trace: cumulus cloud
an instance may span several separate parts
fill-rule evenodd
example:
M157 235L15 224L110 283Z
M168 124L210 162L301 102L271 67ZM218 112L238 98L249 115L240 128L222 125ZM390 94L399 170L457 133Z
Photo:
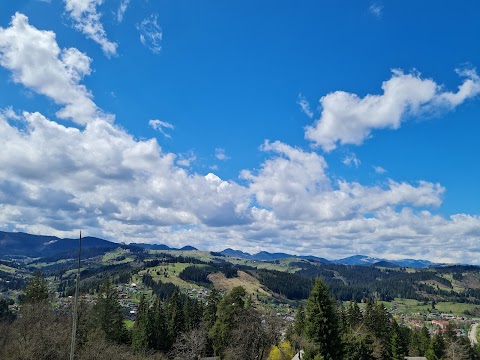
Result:
M73 20L75 29L81 32L89 38L100 45L105 55L109 56L116 55L117 51L117 44L108 40L106 32L100 20L101 16L101 13L97 12L97 7L103 4L103 0L64 0L65 4L65 8L72 20Z
M310 104L302 94L299 94L298 98L297 103L300 107L301 111L310 118L313 118L314 114L310 108Z
M118 23L121 23L123 20L124 15L129 5L130 1L131 0L121 0L119 7L116 14Z
M156 119L153 120L149 120L149 124L153 129L157 130L165 136L165 137L170 138L172 137L168 134L167 134L165 130L168 129L174 130L174 126L170 123Z
M231 247L253 252L263 250L307 254L335 258L359 253L387 257L414 257L440 261L478 263L480 217L462 213L446 217L429 212L441 205L445 190L440 184L423 181L410 183L389 179L372 187L331 176L325 158L316 152L293 147L285 143L266 141L260 148L267 156L257 169L245 169L240 174L241 182L228 181L213 173L202 174L186 170L195 154L178 156L163 150L155 138L139 140L101 114L92 100L92 95L79 81L91 72L91 59L76 49L60 49L52 32L36 30L24 15L15 14L10 27L0 30L0 65L12 71L14 81L50 98L63 107L59 114L86 126L80 128L67 126L47 118L39 112L20 112L8 107L0 112L0 222L5 229L61 236L75 236L79 228L87 234L125 242L163 242L174 246L190 244L203 249L214 250ZM458 92L450 93L434 89L436 95L423 106L456 106L476 91L475 73L470 73ZM174 129L171 124L154 119L151 125L160 129Z
M381 256L397 254L413 257L473 261L470 252L480 234L480 218L461 214L447 219L420 209L440 207L444 190L439 184L424 182L413 184L388 180L384 185L366 186L353 182L331 180L325 159L321 155L295 148L280 142L265 142L261 149L271 155L260 166L259 170L244 170L241 175L247 184L226 181L211 172L206 175L188 172L180 167L175 154L164 152L155 139L137 140L122 129L101 119L88 123L84 129L71 128L52 121L37 113L22 113L19 120L10 120L0 114L0 163L0 222L5 226L21 231L70 236L79 228L87 233L120 241L164 242L171 245L190 244L205 249L217 250L228 246L251 251L269 250L312 254L334 258L359 252ZM459 244L463 244L458 252L449 251Z
M60 118L72 120L79 124L85 124L99 117L106 119L113 120L112 116L101 111L92 100L93 96L80 81L91 72L90 66L91 60L87 55L74 48L62 49L57 44L55 34L50 31L39 30L29 24L27 16L17 12L13 17L9 28L0 28L0 65L10 70L13 75L13 81L50 98L64 107L55 114Z
M88 123L84 130L62 126L38 113L22 113L25 130L21 130L10 124L4 116L0 118L0 135L3 144L0 154L0 160L4 166L0 173L0 194L2 205L10 213L19 213L26 219L28 214L40 212L28 219L29 223L42 223L56 229L75 219L69 227L81 226L99 228L111 222L142 226L163 226L205 223L211 226L221 226L249 221L248 209L241 205L242 194L247 191L236 184L224 181L212 174L205 175L189 174L174 164L175 155L163 152L155 139L137 141L123 130L103 120L98 120Z
M394 70L391 78L382 84L383 95L373 95L369 94L362 98L355 94L342 91L336 91L326 95L320 99L322 110L321 116L313 125L306 128L305 137L316 145L321 147L326 151L330 151L336 148L338 144L351 144L360 145L370 136L373 130L389 128L398 129L409 116L435 113L439 111L453 109L468 99L473 97L480 93L480 80L475 70L456 71L465 79L456 92L443 91L443 87L431 80L422 78L419 73L406 74L399 70Z
M161 43L163 35L162 30L158 23L158 14L152 14L150 17L145 19L136 26L140 34L140 40L142 44L155 54L159 54L161 50Z
M368 215L388 206L438 207L442 202L441 198L445 189L440 185L422 181L416 186L406 183L399 183L391 180L382 186L364 186L358 183L341 180L333 182L327 174L327 163L323 157L313 152L306 152L277 141L273 143L267 142L262 146L262 150L275 153L273 157L264 162L256 174L248 170L242 172L241 177L249 182L249 189L255 197L258 204L265 208L271 209L275 216L282 220L337 221Z
M215 158L222 161L225 161L230 159L230 157L226 155L225 150L226 149L220 148L215 148Z

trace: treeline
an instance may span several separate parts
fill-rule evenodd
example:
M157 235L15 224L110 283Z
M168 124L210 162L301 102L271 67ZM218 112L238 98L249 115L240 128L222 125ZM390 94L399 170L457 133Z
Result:
M312 279L306 278L296 274L289 273L271 270L260 269L253 271L248 271L251 275L256 277L259 279L260 283L276 293L284 296L289 299L294 300L306 299L308 296L313 286L314 282Z
M228 264L214 264L216 265L196 266L190 266L184 269L179 275L180 278L186 281L190 281L204 285L209 285L212 283L208 278L209 275L213 273L220 272L224 274L226 278L238 277L237 270Z
M160 280L154 281L150 274L143 274L142 279L143 284L148 287L152 289L153 293L162 300L171 297L174 293L179 291L179 287L171 283L164 283Z

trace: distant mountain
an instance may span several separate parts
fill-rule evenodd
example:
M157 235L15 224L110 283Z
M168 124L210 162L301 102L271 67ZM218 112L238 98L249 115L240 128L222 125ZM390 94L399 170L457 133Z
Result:
M305 256L301 256L293 255L285 253L271 253L264 251L254 254L253 255L239 250L235 250L228 248L219 253L228 257L232 257L260 261L271 261L283 259L288 258L296 258L315 261L323 263L328 263L329 261L323 258L318 257L309 255Z
M322 263L331 263L331 261L327 260L327 259L315 256L309 255L305 255L307 256L299 256L297 257L306 260L316 261Z
M150 250L177 250L175 249L163 244L155 244L137 243L130 243L130 245L139 247Z
M78 239L64 239L52 236L43 236L35 235L19 232L0 232L0 256L9 256L44 257L53 255L59 253L72 251L78 248ZM95 247L108 249L117 248L119 244L93 237L82 238L82 248L86 249Z
M314 261L322 263L333 263L345 265L354 265L377 266L393 268L399 267L422 268L435 265L429 261L425 260L403 259L405 260L389 260L361 255L357 255L331 261L324 258L308 255L300 256L283 253L271 253L264 251L254 254L228 248L220 252L223 256L260 261L272 261L287 258L295 258Z
M334 263L346 265L360 265L379 266L383 265L376 265L382 262L389 263L395 265L394 267L424 268L430 266L439 265L426 260L405 259L399 260L389 260L371 257L360 255L353 256L333 261Z
M439 265L440 264L433 263L427 260L404 259L403 259L402 260L392 261L393 262L403 267L416 268L422 268L426 267Z
M264 261L272 261L286 258L295 257L295 256L284 253L271 253L264 251L259 252L259 253L252 255L253 260Z
M227 257L233 257L237 258L248 259L253 260L252 255L248 253L238 250L234 250L230 248L228 248L224 250L219 253Z
M377 258L361 255L356 255L336 260L332 261L334 263L346 265L371 265L377 262L379 262L383 260L384 259Z
M0 232L0 257L11 256L44 257L62 253L72 253L78 248L78 239L64 239L53 236L32 235L20 232ZM273 261L288 258L294 258L308 260L323 263L332 263L348 265L362 265L392 267L399 267L421 268L440 265L426 260L405 259L399 260L389 260L361 255L357 255L337 260L330 261L326 259L310 255L305 255L301 256L284 253L271 253L266 251L262 251L254 254L228 248L219 253L224 256L260 261ZM151 250L175 250L190 251L197 250L195 247L187 245L179 249L170 247L163 244L132 243L128 245L124 245L117 243L94 237L84 237L82 240L82 249L97 248L94 252L99 252L101 248L105 252L120 246L133 246Z
M188 251L199 250L195 248L195 247L187 245L179 249L170 247L164 244L156 244L136 243L130 243L129 245L138 247L150 250L177 250Z

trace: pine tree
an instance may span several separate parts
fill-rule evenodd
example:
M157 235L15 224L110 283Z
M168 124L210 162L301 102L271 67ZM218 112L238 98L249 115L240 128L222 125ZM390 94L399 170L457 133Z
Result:
M356 301L351 301L347 309L346 314L347 322L348 326L353 327L351 328L356 327L362 323L363 317L362 313Z
M297 310L294 325L294 333L298 335L302 335L303 332L305 327L305 312L304 308L302 304L300 304Z
M164 307L158 296L157 296L152 307L150 307L148 311L147 326L147 331L148 343L149 347L158 350L168 351L172 343L168 335L168 331Z
M142 294L138 307L137 311L136 318L132 331L132 350L141 352L146 350L148 346L148 308L146 299L144 294Z
M28 303L32 304L46 302L49 298L49 294L48 289L47 282L43 276L40 272L36 272L26 286L25 291L25 295L23 299L24 303Z
M246 292L243 287L239 286L232 289L220 302L217 309L216 320L210 331L209 335L212 341L215 354L223 356L223 354L229 344L229 339L234 328L244 310Z
M94 311L96 316L98 326L102 329L106 336L107 340L119 343L125 342L126 336L126 329L124 324L123 311L118 299L118 295L116 290L112 285L112 284L109 278L100 288L97 301L94 307Z
M176 289L172 295L168 302L168 325L169 337L172 345L179 334L185 330L185 318L182 304L179 291Z
M438 335L431 338L430 345L425 355L427 358L427 360L440 360L443 358L445 351L445 342L442 336Z
M315 344L318 348L313 355L317 355L321 356L326 360L336 360L341 358L342 349L339 331L339 325L334 302L331 297L325 284L322 280L316 279L314 286L307 301L305 321L305 328L304 332L305 336Z

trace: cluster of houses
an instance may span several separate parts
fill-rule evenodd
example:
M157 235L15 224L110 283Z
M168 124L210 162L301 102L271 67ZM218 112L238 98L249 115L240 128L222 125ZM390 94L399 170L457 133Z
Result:
M410 327L419 329L426 326L431 334L437 334L445 332L448 330L449 325L455 326L452 330L459 336L466 337L468 332L464 329L470 324L479 319L471 319L446 313L442 314L437 314L433 313L427 314L415 313L402 319L405 325Z

